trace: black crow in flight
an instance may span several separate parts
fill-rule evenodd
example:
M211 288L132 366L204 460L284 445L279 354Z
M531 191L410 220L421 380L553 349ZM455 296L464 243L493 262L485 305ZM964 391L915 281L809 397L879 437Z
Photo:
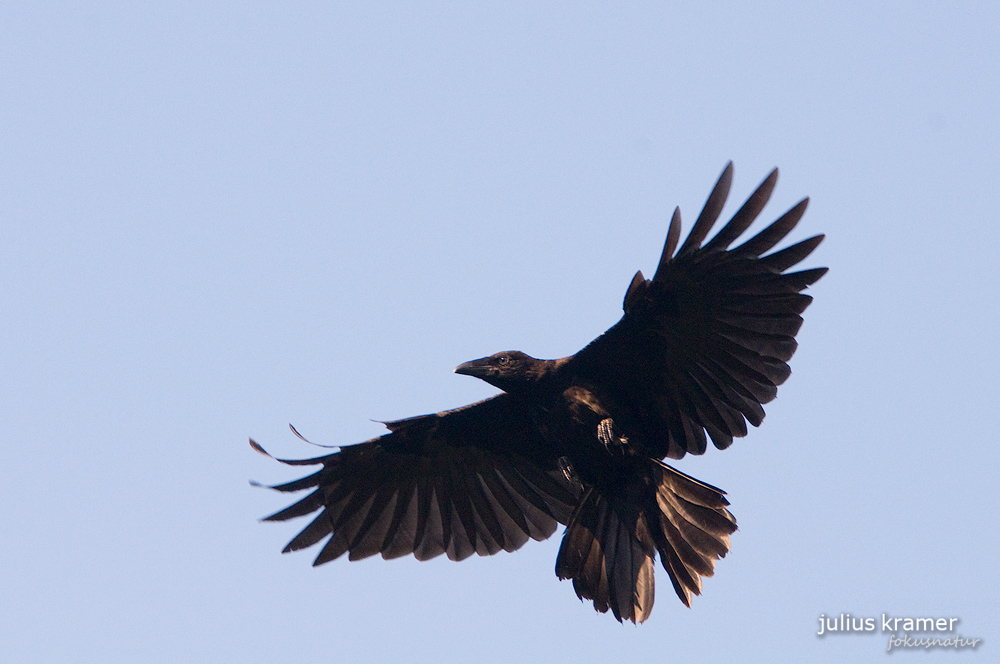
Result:
M560 579L572 579L576 594L621 621L643 622L649 617L654 602L654 561L657 554L680 600L687 606L729 548L729 537L737 528L723 491L681 473L660 460L705 452L708 440L723 450L765 418L762 406L775 398L778 385L788 379L802 314L813 298L800 292L827 272L826 267L786 272L808 256L824 238L821 234L764 256L795 227L806 209L806 198L744 244L728 248L748 228L768 201L778 175L775 168L722 230L704 243L730 192L732 163L724 170L686 240L678 247L681 214L675 210L662 255L652 281L637 273L625 293L622 319L574 356L543 361L514 350L460 364L454 372L479 378L502 390L501 394L465 407L386 423L389 433L318 458L282 461L288 465L320 467L308 477L272 487L282 492L311 491L303 499L265 519L279 522L319 511L317 516L284 549L285 553L309 547L328 537L313 564L318 565L347 554L351 561L378 554L387 559L411 554L423 561L445 553L452 560L519 549L528 539L543 540L565 523L566 527L554 570Z

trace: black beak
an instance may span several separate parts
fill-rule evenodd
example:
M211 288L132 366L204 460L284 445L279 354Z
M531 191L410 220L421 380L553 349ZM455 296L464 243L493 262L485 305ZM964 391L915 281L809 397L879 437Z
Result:
M491 368L488 362L488 358L483 358L474 360L461 364L454 369L454 373L472 376L483 379L492 373Z

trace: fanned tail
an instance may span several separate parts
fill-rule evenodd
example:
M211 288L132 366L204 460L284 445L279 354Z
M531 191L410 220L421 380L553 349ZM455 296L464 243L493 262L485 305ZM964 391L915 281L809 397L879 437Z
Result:
M617 486L587 489L567 527L556 563L556 574L561 579L571 579L578 597L592 601L597 611L606 612L610 609L617 620L642 623L650 616L654 601L654 558L657 552L677 595L686 606L690 606L691 596L701 593L701 577L713 575L715 562L729 551L729 537L737 528L735 520L725 507L729 504L721 490L701 482L655 460L644 460L644 472L633 476Z

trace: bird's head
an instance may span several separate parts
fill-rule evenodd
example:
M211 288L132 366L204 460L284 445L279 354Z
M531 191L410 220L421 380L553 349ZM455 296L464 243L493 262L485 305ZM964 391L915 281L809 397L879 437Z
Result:
M518 388L537 381L544 374L547 361L539 360L519 351L504 351L487 357L463 363L454 369L455 373L477 377L506 392L518 391Z

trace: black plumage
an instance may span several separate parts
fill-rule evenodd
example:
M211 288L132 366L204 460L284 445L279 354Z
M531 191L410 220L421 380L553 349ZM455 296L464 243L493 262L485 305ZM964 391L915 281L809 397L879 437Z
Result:
M705 452L709 440L723 450L763 421L764 409L787 378L802 314L812 298L800 292L824 275L826 268L786 272L807 257L824 237L819 235L765 255L796 226L805 211L807 198L745 243L729 248L763 210L778 177L775 168L722 230L705 242L723 207L733 178L729 163L680 249L680 213L675 210L660 261L652 281L637 272L626 292L621 320L574 356L540 361L516 350L461 364L454 371L484 379L504 393L462 408L386 423L390 433L318 458L282 462L321 467L310 476L272 488L285 492L312 490L304 498L265 520L280 521L315 513L315 517L285 548L286 553L325 541L314 563L318 565L346 554L352 561L378 554L387 559L411 554L422 561L445 553L452 560L516 550L529 539L547 539L561 523L567 526L556 563L557 577L572 580L577 595L622 621L642 622L649 616L654 600L654 561L657 555L685 606L729 549L729 537L737 528L723 491L685 475L661 461Z

